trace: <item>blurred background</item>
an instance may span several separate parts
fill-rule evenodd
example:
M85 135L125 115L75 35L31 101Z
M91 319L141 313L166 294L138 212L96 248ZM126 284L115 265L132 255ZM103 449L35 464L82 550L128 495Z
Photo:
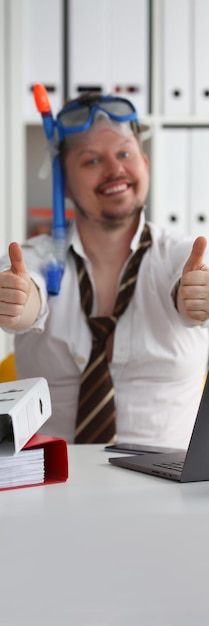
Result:
M40 114L36 110L32 90L34 83L43 83L47 89L53 113L56 115L67 97L74 97L84 90L97 88L103 93L114 93L132 100L138 111L140 119L150 127L143 137L143 146L150 159L151 181L147 205L147 217L161 226L174 232L209 236L209 73L208 69L209 49L209 0L0 0L0 193L1 207L0 256L5 252L10 241L15 240L21 243L25 238L41 232L51 232L52 196L50 163ZM0 358L7 354L12 345L12 338L0 331ZM73 207L69 202L66 209L68 219L73 219Z

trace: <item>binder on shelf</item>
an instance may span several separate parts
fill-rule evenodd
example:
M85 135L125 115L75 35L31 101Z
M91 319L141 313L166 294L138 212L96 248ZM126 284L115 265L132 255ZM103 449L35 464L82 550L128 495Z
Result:
M194 43L193 47L194 67L194 112L197 115L209 115L209 77L207 60L209 57L209 39L208 35L209 13L209 5L208 0L194 0L194 18L193 22L194 26Z
M160 225L172 234L189 234L188 204L189 184L189 175L190 167L189 162L190 158L189 149L189 129L185 128L173 128L164 128L162 131L162 149L161 170L162 174L161 183L162 194L161 203L161 214Z
M138 111L140 118L149 113L149 9L149 3L145 0L131 0L122 3L121 0L111 0L108 15L109 21L110 45L111 56L108 75L110 76L110 89L111 93L130 99ZM125 46L124 43L124 34L125 36Z
M8 466L9 469L9 461L15 461L21 453L22 464L23 462L21 476L22 483L17 485L15 480L13 484L9 483L7 487L0 487L0 492L5 490L29 487L66 482L68 478L68 459L67 444L65 440L61 438L47 436L43 435L35 434L27 443L19 454L14 457L7 458ZM44 470L42 479L32 483L28 477L28 468L25 469L25 475L24 472L24 458L23 456L26 451L34 451L37 450L43 451L43 468ZM1 458L0 461L0 479L2 474L1 463ZM9 481L10 476L6 471L6 475Z
M191 4L190 0L164 0L163 5L163 106L164 113L168 115L188 115L191 111L191 45L190 41L191 33Z
M191 147L190 154L191 163L190 170L190 192L189 203L190 225L190 234L195 238L200 235L209 239L209 177L208 173L209 153L209 128L194 128L190 130L190 143Z
M63 102L63 86L62 82L63 70L63 3L58 0L23 0L22 5L22 38L23 42L22 49L23 81L23 121L27 123L36 123L40 124L40 116L35 107L32 88L35 83L43 83L49 92L52 109L56 114L62 106Z
M107 75L106 68L108 56L108 46L107 11L106 0L87 0L68 0L68 57L67 61L68 75L68 92L71 97L77 97L87 90L96 89L101 92L105 92L107 81Z
M28 378L30 379L17 380L0 384L0 458L4 456L11 456L17 454L27 443L31 438L41 427L51 415L51 399L48 384L45 378Z
M96 89L104 93L115 93L131 100L138 110L140 117L148 113L149 96L148 92L149 88L149 3L145 0L131 0L127 3L119 0L87 0L68 0L68 35L69 39L68 54L68 91L73 98L79 95L84 91Z

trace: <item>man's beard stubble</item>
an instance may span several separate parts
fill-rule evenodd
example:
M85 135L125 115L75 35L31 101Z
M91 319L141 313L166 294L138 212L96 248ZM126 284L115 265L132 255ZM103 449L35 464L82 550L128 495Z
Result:
M100 218L96 218L87 211L79 204L74 200L74 205L80 216L87 221L91 221L96 224L100 225L106 231L111 231L116 230L120 228L128 221L132 221L137 218L139 218L141 213L143 209L143 206L138 206L138 204L135 205L132 210L128 215L124 215L124 213L111 214L106 211L103 211Z

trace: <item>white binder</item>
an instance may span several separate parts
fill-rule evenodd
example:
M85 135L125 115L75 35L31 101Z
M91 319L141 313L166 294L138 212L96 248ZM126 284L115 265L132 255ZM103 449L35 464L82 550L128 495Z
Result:
M163 5L163 110L165 114L172 115L188 115L191 111L191 49L190 45L191 29L191 0L164 0Z
M188 234L188 195L189 173L189 130L185 128L164 128L162 131L162 161L161 165L162 177L161 181L162 193L161 226L166 228L170 233L177 234Z
M149 36L148 30L149 20L149 4L147 0L129 0L129 2L118 0L69 0L68 5L69 18L68 23L68 92L74 98L84 91L97 88L106 93L115 93L132 100L141 116L148 112Z
M208 0L194 0L194 79L194 113L197 115L209 115L209 4Z
M50 100L53 111L56 115L63 103L63 25L62 2L59 0L23 0L23 108L23 114L24 122L29 123L40 122L40 115L37 111L31 89L35 83L42 83L48 88Z
M194 128L190 130L191 136L191 155L190 178L189 196L190 218L190 233L194 238L200 235L206 236L209 241L209 128Z
M84 91L97 88L104 92L107 82L107 68L109 33L108 32L108 2L105 0L68 0L68 58L67 62L68 68L68 96L73 97L79 96Z
M41 427L51 415L51 399L48 384L45 378L42 377L38 378L32 378L3 383L0 384L0 456L12 455L18 453L25 445L29 440Z
M109 29L111 36L110 44L111 56L109 71L110 79L110 91L132 100L140 116L141 117L148 113L149 105L149 3L145 0L130 0L122 2L121 0L111 0L109 7Z

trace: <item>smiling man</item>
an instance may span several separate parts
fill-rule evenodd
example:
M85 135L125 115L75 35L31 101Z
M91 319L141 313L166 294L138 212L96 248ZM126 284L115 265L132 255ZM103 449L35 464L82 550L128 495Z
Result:
M66 195L74 202L75 218L70 225L66 241L66 262L59 295L48 296L41 251L47 249L47 237L41 236L29 240L21 247L16 241L10 244L8 256L2 259L0 267L0 327L15 333L15 351L17 374L20 378L43 376L48 380L52 398L52 416L42 430L52 435L63 436L68 442L93 443L110 441L116 436L121 441L186 448L188 444L200 398L208 356L209 281L207 241L201 236L193 243L190 238L175 239L146 220L145 203L149 185L149 164L140 139L142 129L133 105L126 99L85 93L80 99L67 103L57 117L57 126L59 133L59 152L64 174Z
M112 122L102 116L97 116L97 122L93 128L73 140L73 147L68 152L64 162L64 166L66 174L66 185L68 193L73 200L78 210L77 220L82 217L86 217L90 227L97 224L105 230L128 228L135 218L134 231L138 223L138 219L148 191L148 172L149 168L147 156L139 148L139 142L134 136L129 126L124 123Z

